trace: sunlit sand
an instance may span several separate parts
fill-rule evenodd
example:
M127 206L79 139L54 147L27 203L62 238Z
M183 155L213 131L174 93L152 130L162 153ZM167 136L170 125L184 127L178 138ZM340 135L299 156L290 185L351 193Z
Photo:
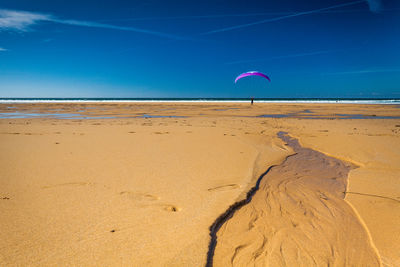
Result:
M213 266L322 266L399 266L400 206L400 139L400 110L397 105L300 104L242 103L123 103L27 104L0 104L0 139L0 266L206 266L211 237L210 226L234 204L244 200L262 174L270 168L260 181L260 186L250 201L233 212L220 227L212 257Z

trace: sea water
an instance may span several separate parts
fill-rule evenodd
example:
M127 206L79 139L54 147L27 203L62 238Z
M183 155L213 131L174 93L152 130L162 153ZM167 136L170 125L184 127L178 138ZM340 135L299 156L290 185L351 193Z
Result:
M107 102L113 102L122 103L126 102L130 103L142 102L146 103L147 102L214 102L243 103L251 101L247 98L0 98L0 103L65 103L88 102L98 102L102 103ZM254 102L267 103L332 103L355 104L400 104L400 98L382 98L378 99L368 98L256 98Z

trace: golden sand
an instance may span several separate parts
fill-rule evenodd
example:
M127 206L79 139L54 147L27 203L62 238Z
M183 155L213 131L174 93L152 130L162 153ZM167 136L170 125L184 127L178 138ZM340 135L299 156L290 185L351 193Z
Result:
M307 266L320 263L309 261L312 257L299 257L297 246L316 254L332 246L336 265L366 262L371 266L400 266L400 223L400 158L400 119L331 119L344 116L335 114L359 114L381 116L400 116L400 109L395 105L291 104L189 104L164 103L159 104L4 104L0 105L0 113L20 111L24 112L82 114L91 117L109 117L84 119L78 116L71 119L57 119L53 117L22 119L0 119L0 266L201 266L206 264L209 241L209 226L232 204L244 198L259 176L272 165L280 165L294 151L276 136L279 131L286 131L303 146L358 167L350 170L345 200L336 198L323 210L321 201L297 193L295 202L304 201L305 208L322 210L319 216L307 217L307 223L319 225L318 232L305 228L295 236L296 246L285 246L285 259L292 264ZM229 250L229 244L246 244L250 247L257 247L260 241L244 228L237 232L220 232L214 260L214 266L226 265L224 261L234 252ZM259 194L260 201L255 197L249 205L236 213L232 219L244 222L250 219L251 213L246 212L251 205L263 211L265 204L286 205L284 195L293 195L274 186L283 176L272 173L263 180L263 186L274 188L273 193L267 199ZM284 216L264 214L271 224L259 223L258 229L268 232L271 226L278 229L286 226L288 219L300 225L305 220L294 204L285 207L294 211ZM256 262L257 254L242 249L241 258ZM292 118L264 118L254 117L263 114L291 114ZM145 118L142 114L169 116L186 116ZM275 266L286 264L279 258L271 263ZM333 224L332 210L340 214ZM289 240L283 235L276 238L290 244ZM317 116L325 119L306 119L307 116ZM276 248L267 248L266 253L276 251ZM260 265L267 265L267 261L260 261ZM235 264L242 267L246 261ZM349 254L351 246L355 250Z
M370 241L368 234L366 230L351 207L343 200L347 182L347 174L354 166L310 149L301 147L296 140L280 132L283 141L288 142L294 153L282 163L272 167L261 181L259 189L249 203L237 211L232 218L225 223L218 233L218 239L214 259L215 266L342 266L380 266L379 257L375 248Z

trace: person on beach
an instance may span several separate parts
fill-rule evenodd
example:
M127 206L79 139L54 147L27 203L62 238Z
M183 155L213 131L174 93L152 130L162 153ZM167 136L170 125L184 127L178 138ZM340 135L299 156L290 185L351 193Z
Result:
M237 81L245 77L252 76L258 76L262 77L266 79L270 82L271 81L269 77L266 75L260 72L256 71L250 71L243 73L236 77L235 82L236 85ZM251 97L251 105L253 105L254 101L254 97Z

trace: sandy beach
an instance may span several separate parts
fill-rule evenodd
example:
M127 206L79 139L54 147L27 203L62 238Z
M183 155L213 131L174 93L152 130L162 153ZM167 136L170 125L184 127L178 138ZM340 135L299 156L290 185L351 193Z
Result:
M1 103L0 109L0 174L0 266L206 266L348 266L400 266L400 107L395 105L328 104L230 103L73 103ZM234 204L247 199L249 191L256 186L258 180L259 186L247 203L233 211L216 232L216 243L209 263L210 227Z

